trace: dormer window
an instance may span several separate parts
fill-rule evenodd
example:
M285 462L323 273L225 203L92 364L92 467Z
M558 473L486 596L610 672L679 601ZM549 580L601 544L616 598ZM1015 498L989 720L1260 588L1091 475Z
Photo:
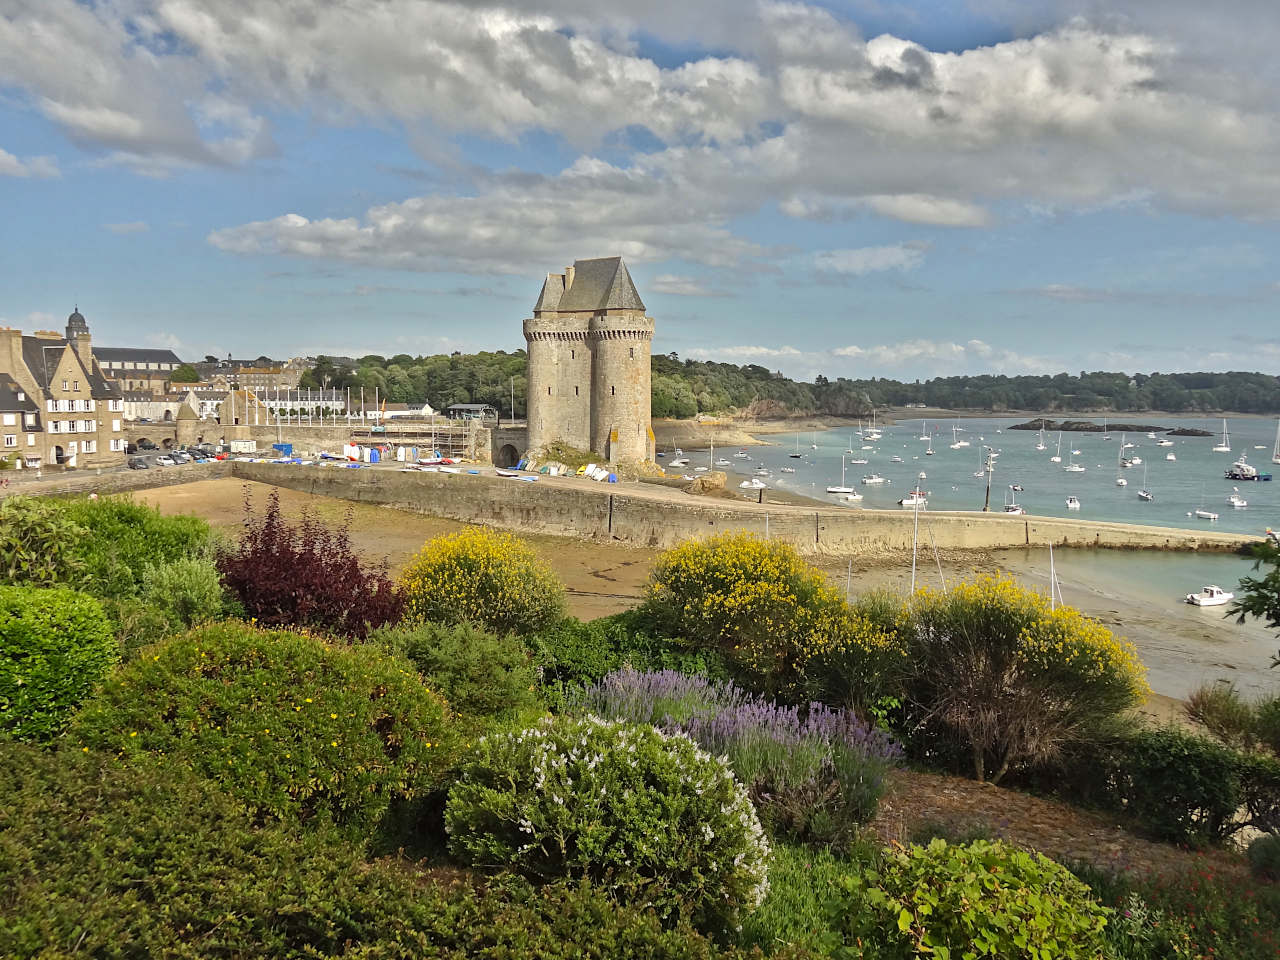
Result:
M26 396L23 391L19 391L16 398L20 401L26 401Z

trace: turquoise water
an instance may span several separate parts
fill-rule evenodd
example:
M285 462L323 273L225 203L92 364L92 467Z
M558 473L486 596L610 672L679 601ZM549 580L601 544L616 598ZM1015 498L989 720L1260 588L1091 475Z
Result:
M1225 607L1199 608L1182 602L1185 595L1211 583L1235 593L1240 578L1251 572L1252 560L1234 555L1078 549L1059 549L1054 551L1054 565L1065 602L1104 621L1115 633L1132 640L1148 670L1151 686L1157 693L1182 698L1204 683L1228 679L1249 695L1275 693L1280 687L1280 669L1269 668L1280 642L1259 620L1239 624L1225 613ZM1048 591L1049 558L1047 549L1020 549L996 552L997 560L1015 572L1024 583Z
M845 481L865 496L854 508L894 508L923 471L927 477L921 482L932 510L982 510L987 480L972 475L982 468L983 447L990 444L999 454L991 481L991 509L999 511L1011 496L1031 514L1253 533L1280 526L1280 466L1270 463L1277 425L1275 419L1229 419L1232 453L1212 453L1221 432L1221 419L1133 417L1128 421L1170 427L1196 427L1215 434L1204 438L1173 437L1174 447L1160 447L1143 433L1127 435L1123 441L1135 444L1127 453L1145 461L1147 487L1156 498L1149 503L1136 496L1144 483L1144 466L1119 469L1120 432L1105 442L1100 433L1062 433L1062 464L1050 463L1057 446L1057 434L1045 434L1045 451L1037 451L1038 432L1007 429L1025 418L930 421L924 429L932 439L933 455L927 455L920 421L905 421L882 429L884 436L867 451L856 434L846 430L776 436L774 446L748 448L752 461L732 459L733 450L717 450L716 457L728 457L735 470L745 473L761 465L771 469L770 486L844 505L844 501L825 493L825 487L841 483L841 456L852 446L851 458L866 458L867 464L848 464ZM1234 482L1222 475L1242 453L1261 471L1278 475L1274 482ZM863 486L860 478L874 471L891 481L881 486ZM1236 486L1249 506L1237 510L1225 501ZM1202 505L1220 516L1216 521L1202 520L1188 514ZM1064 471L1075 448L1081 453L1073 459L1087 468L1083 474ZM969 448L951 449L953 425L963 430L957 437L970 442ZM1069 511L1065 505L1068 494L1079 498L1082 509ZM1115 485L1117 474L1129 481L1125 488ZM1008 490L1014 482L1023 485L1022 493ZM795 467L795 474L780 473L784 466ZM1176 454L1174 463L1164 459L1167 452ZM802 459L788 457L798 449Z

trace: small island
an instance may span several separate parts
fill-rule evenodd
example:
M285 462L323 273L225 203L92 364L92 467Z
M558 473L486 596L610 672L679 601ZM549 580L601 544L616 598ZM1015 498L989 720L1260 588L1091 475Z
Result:
M1210 432L1196 428L1181 427L1171 429L1164 426L1127 423L1110 423L1105 426L1090 420L1069 420L1057 421L1045 418L1039 418L1011 426L1010 430L1038 430L1043 429L1050 432L1088 432L1165 433L1171 436L1194 437L1207 437L1214 435Z

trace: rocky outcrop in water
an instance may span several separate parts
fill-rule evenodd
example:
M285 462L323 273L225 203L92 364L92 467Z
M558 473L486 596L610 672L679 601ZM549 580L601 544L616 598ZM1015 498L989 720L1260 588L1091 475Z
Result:
M1088 420L1069 420L1057 421L1047 418L1037 419L1014 425L1008 428L1012 430L1027 430L1038 431L1042 428L1049 432L1146 433L1150 432L1163 433L1173 436L1205 437L1214 435L1209 432L1194 428L1179 428L1171 429L1165 426L1128 423L1108 422L1104 430L1103 424Z

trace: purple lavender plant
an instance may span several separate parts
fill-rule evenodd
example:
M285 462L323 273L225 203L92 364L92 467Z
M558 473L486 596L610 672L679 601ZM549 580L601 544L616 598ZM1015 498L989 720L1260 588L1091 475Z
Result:
M683 732L711 754L727 757L737 777L746 785L763 821L777 833L825 842L839 841L873 816L885 788L888 773L900 759L903 751L888 735L847 710L815 702L804 706L781 706L729 684L717 686L703 678L671 671L642 672L627 668L608 675L582 692L576 707L609 718L652 724L667 732Z

